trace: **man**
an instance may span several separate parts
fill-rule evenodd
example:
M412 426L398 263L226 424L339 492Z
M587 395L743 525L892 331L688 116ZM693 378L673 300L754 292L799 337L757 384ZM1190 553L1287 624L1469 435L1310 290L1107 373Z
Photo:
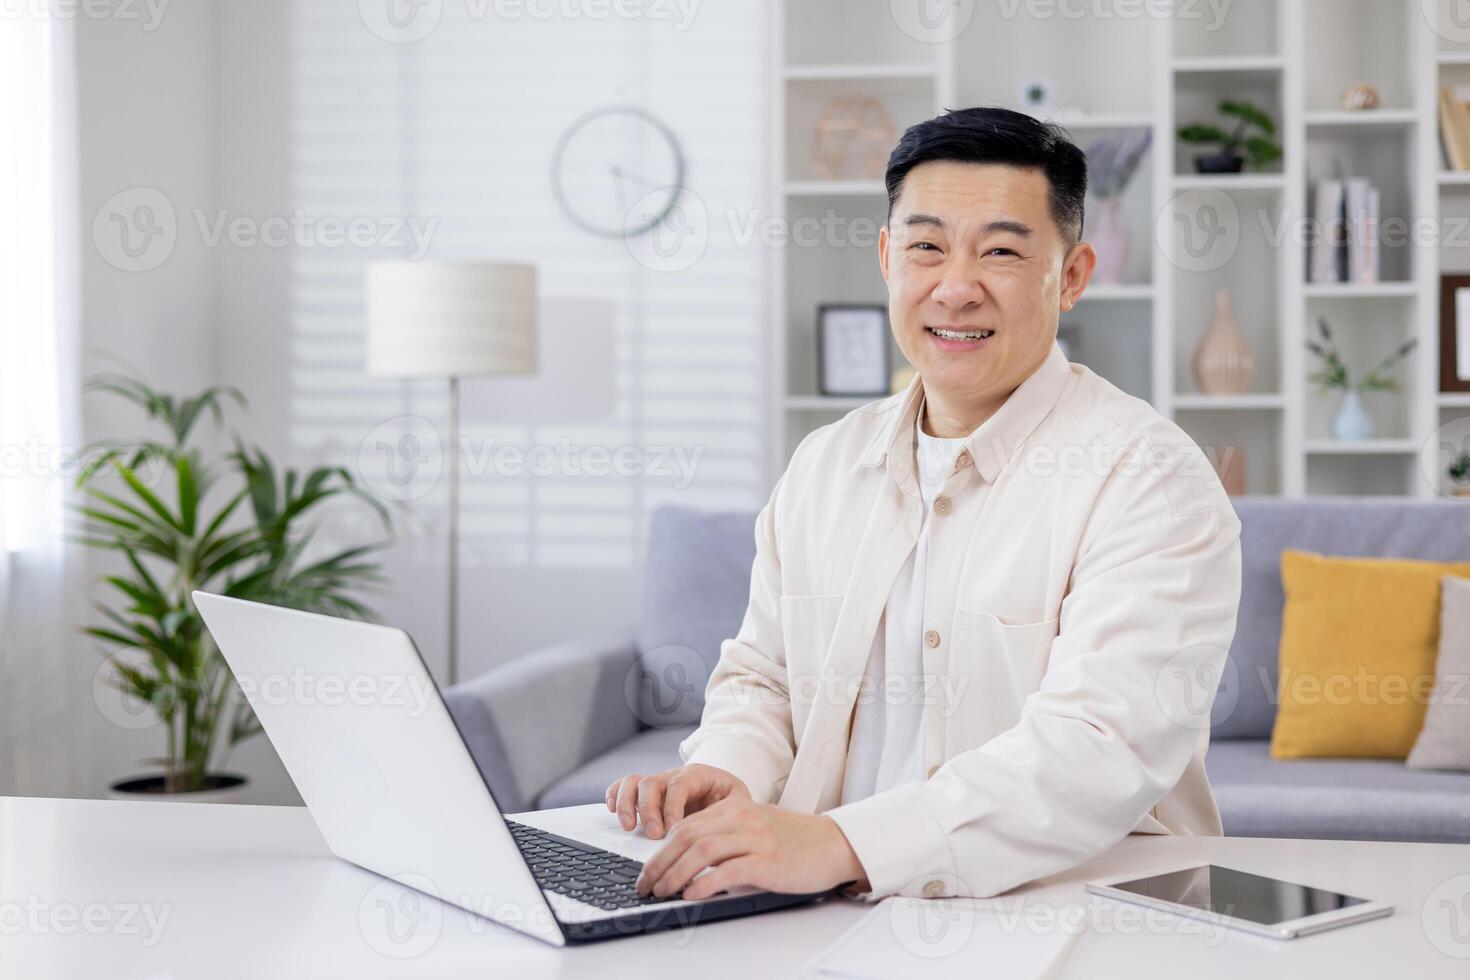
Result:
M918 374L905 392L857 410L804 438L757 520L749 606L737 636L723 644L699 728L680 745L681 767L613 781L606 798L624 828L667 840L638 879L640 892L700 899L741 883L783 892L813 892L848 883L849 896L988 896L1075 865L1132 832L1216 835L1222 829L1203 766L1213 688L1233 635L1240 587L1239 522L1201 450L1171 421L1064 356L1055 341L1059 314L1072 308L1086 287L1097 257L1081 237L1086 158L1058 129L997 107L948 112L907 130L887 163L889 214L877 245L895 339Z

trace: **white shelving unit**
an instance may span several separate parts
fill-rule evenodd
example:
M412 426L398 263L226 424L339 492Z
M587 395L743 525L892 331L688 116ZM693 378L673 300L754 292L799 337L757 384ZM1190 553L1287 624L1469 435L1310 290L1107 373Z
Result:
M881 171L835 182L818 178L810 164L810 133L828 99L844 93L879 98L899 130L950 107L989 104L1016 107L1023 82L1047 80L1057 109L1042 116L1065 127L1083 149L1098 136L1133 128L1152 129L1152 151L1125 195L1123 211L1133 230L1133 252L1123 284L1093 286L1061 321L1078 341L1075 359L1157 406L1210 450L1245 450L1247 492L1284 495L1378 493L1432 496L1437 490L1420 475L1419 452L1438 426L1470 413L1470 395L1438 393L1438 298L1440 272L1470 272L1470 248L1382 246L1382 283L1307 284L1305 248L1279 236L1307 216L1311 182L1338 172L1369 177L1381 189L1383 218L1470 216L1470 174L1445 171L1438 136L1437 86L1470 83L1470 43L1433 27L1420 0L1234 0L1220 24L1194 16L1118 18L1106 4L1063 17L1004 16L1003 5L975 4L967 26L955 36L928 43L897 24L887 0L782 0L776 24L773 100L772 208L790 220L821 217L881 226L887 210ZM887 302L874 241L779 249L771 274L772 478L804 435L866 401L817 393L815 319L821 302ZM1361 372L1410 335L1420 346L1397 373L1401 391L1366 395L1378 437L1357 444L1335 441L1328 430L1337 399L1320 396L1306 380L1311 366L1303 346L1319 315L1328 317L1351 368ZM1222 98L1247 98L1274 114L1285 156L1265 172L1199 176L1174 134L1184 123L1219 120L1214 106ZM1198 394L1189 364L1220 289L1227 289L1257 362L1252 391L1231 397ZM1199 226L1199 208L1226 200L1236 209L1237 242L1226 260L1211 264L1191 260L1181 230ZM1344 112L1338 96L1356 81L1371 81L1383 95L1381 109Z

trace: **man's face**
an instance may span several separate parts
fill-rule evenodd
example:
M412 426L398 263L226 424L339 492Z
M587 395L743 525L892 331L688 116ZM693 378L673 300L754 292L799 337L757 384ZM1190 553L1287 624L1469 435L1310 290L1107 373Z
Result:
M923 379L927 390L967 401L1005 397L1044 361L1055 339L1060 309L1070 308L1092 268L1089 261L1069 277L1063 271L1079 249L1091 251L1086 244L1070 248L1050 214L1048 181L1040 169L931 160L909 170L888 225L879 232L880 263L888 286L891 327L899 347ZM938 332L981 335L981 339L947 337Z

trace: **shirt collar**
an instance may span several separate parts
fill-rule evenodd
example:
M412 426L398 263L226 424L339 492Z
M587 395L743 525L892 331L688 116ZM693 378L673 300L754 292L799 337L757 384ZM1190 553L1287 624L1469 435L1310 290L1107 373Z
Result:
M1046 359L1009 397L996 412L967 437L957 458L957 467L961 468L973 462L982 478L993 484L1013 454L1058 402L1072 373L1070 365L1058 344L1054 341ZM859 466L877 466L887 459L890 472L902 487L913 475L916 435L915 426L924 405L923 379L917 373L901 396L889 408L881 426L860 457Z

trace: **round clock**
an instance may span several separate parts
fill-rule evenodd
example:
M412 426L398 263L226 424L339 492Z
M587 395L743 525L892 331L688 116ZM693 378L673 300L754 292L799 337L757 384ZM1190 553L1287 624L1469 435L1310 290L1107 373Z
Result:
M684 186L685 165L681 147L671 129L654 115L638 107L617 105L596 109L575 120L558 141L553 154L551 180L556 202L573 223L592 234L612 238L630 238L649 233L670 215Z

